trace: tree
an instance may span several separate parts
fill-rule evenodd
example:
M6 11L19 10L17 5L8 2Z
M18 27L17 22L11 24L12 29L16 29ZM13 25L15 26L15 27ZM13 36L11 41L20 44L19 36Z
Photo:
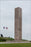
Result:
M1 36L2 37L3 37L2 33Z

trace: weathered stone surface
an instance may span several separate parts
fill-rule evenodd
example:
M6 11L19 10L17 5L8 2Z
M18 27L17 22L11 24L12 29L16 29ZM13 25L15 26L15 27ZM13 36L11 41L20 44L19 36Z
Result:
M18 7L16 8L15 9L15 40L21 40L22 38L22 8Z

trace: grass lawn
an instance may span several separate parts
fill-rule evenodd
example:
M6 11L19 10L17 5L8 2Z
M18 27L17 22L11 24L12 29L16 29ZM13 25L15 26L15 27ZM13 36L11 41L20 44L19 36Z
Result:
M0 44L0 47L31 47L31 43L14 43L16 44L12 43L14 44Z

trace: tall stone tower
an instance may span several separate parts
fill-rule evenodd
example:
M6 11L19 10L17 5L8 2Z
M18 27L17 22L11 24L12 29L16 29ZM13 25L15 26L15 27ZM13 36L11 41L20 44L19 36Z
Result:
M18 7L16 8L15 9L15 40L21 40L22 38L22 8Z

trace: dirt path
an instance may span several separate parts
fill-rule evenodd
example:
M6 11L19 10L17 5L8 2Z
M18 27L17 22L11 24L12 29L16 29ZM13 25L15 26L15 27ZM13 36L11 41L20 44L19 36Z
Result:
M13 42L7 41L9 42L0 42L0 44L5 44L16 43L31 43L29 42Z

